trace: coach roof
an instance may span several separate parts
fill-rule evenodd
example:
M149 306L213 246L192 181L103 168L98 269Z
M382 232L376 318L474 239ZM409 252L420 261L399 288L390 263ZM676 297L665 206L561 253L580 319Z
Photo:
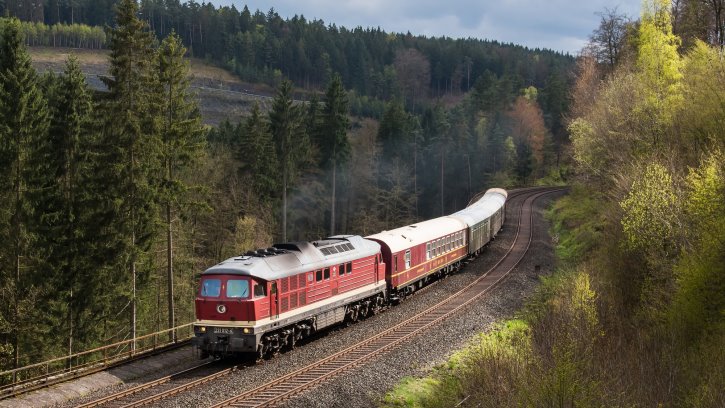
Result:
M497 211L504 206L507 197L507 193L504 189L497 188L487 190L485 194L477 201L464 209L453 214L450 217L462 220L471 227L476 225L492 216Z
M467 228L467 225L461 221L447 217L441 217L383 232L366 237L366 238L381 241L394 253L431 241Z
M376 242L365 239L359 236L340 235L322 240L310 242L297 242L281 244L276 244L268 250L255 251L255 255L246 255L230 258L206 270L202 274L224 274L245 275L260 278L266 280L273 280L295 275L305 272L352 261L361 258L375 255L380 252L380 245Z

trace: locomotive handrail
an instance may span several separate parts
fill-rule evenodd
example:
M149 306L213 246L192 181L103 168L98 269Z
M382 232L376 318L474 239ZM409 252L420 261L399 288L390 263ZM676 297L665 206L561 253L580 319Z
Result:
M194 334L190 329L193 323L187 323L172 328L121 341L84 351L0 372L0 399L14 393L17 387L39 382L44 383L61 378L69 374L74 374L91 369L103 369L128 359L137 358L161 349L187 342ZM159 337L170 334L175 333L172 341L159 342ZM134 341L138 345L134 348L130 346ZM82 360L91 357L86 361Z

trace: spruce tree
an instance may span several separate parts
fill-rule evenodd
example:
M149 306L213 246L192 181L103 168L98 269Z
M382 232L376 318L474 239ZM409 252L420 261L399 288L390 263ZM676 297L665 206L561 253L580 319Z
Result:
M31 246L35 236L32 226L35 204L31 193L37 185L35 166L43 164L32 162L37 155L35 150L45 139L48 126L47 104L39 88L37 75L31 64L31 59L24 46L19 22L16 18L5 21L0 36L0 164L0 243L0 286L8 302L0 306L4 315L10 320L9 339L12 343L14 367L19 366L22 336L28 339L33 339L34 309L24 307L33 302L31 298L36 291L30 287L37 283L33 276L24 276L26 271L31 275L35 254Z
M335 235L335 220L337 172L339 167L350 159L350 144L347 137L348 119L348 100L340 76L336 73L329 84L325 95L322 115L321 138L320 149L323 161L331 170L331 202L330 235Z
M88 339L91 334L87 329L95 327L95 323L87 314L103 282L97 278L99 271L90 254L96 236L91 232L96 221L93 215L93 203L89 202L91 162L90 149L93 141L91 129L92 99L76 57L70 56L63 74L54 80L48 92L49 97L50 126L47 141L43 146L44 180L37 196L42 212L38 218L40 243L48 254L43 266L52 281L53 291L48 298L54 327L61 327L67 341L68 355L73 353L75 339Z
M307 159L308 148L309 144L302 119L300 108L292 104L292 83L285 79L280 85L273 101L272 108L269 113L270 130L275 144L282 181L281 187L282 193L282 215L281 238L284 243L287 239L287 189L294 181L301 167Z
M196 160L202 153L205 145L204 134L198 104L189 91L189 63L183 59L187 49L182 44L181 39L173 31L161 44L158 54L159 93L161 106L162 123L161 130L161 143L164 172L162 199L165 212L167 268L167 287L168 321L169 328L175 327L174 307L173 230L174 213L179 205L183 205L186 200L185 192L187 188L181 176ZM175 342L175 333L171 332L171 339Z
M142 282L149 272L149 247L156 236L157 208L159 177L165 173L159 159L161 145L158 132L159 95L153 91L157 88L152 67L154 59L153 38L146 24L137 17L138 6L135 0L121 0L117 7L116 26L109 31L110 65L110 77L103 78L109 91L102 105L103 117L101 136L106 165L99 172L106 181L113 220L111 227L116 235L108 244L115 248L118 267L127 270L127 291L121 305L128 304L130 333L132 339L136 339L137 317L137 278Z
M277 158L277 154L272 136L269 131L268 126L261 114L259 106L256 102L252 108L251 114L244 124L240 124L240 141L238 155L240 164L239 172L242 177L248 177L252 181L254 189L262 202L270 204L279 190L278 171L279 164Z

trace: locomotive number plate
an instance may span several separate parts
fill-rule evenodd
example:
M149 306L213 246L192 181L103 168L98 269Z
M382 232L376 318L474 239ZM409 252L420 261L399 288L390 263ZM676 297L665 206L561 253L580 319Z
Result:
M229 334L233 334L233 330L229 328L214 328L213 332L216 333Z

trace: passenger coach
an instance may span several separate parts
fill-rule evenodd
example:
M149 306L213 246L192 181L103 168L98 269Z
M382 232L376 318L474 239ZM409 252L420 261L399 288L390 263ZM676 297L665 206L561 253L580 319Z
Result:
M375 241L380 244L385 267L386 279L389 285L391 299L395 301L403 298L422 286L432 278L449 273L460 266L461 261L468 255L466 248L467 238L466 234L467 226L464 222L448 217L441 217L430 220L379 233L365 238Z
M468 226L468 253L471 255L478 255L484 246L493 239L504 223L505 213L505 205L507 197L507 192L501 188L488 189L485 194L478 200L466 208L451 215L449 217L459 220Z

